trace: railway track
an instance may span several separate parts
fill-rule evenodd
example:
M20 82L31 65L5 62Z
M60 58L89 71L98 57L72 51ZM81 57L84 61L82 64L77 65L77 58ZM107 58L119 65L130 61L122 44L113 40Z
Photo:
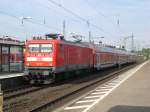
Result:
M97 87L97 86L106 82L117 77L119 75L125 71L130 69L136 66L137 65L130 65L132 66L128 66L120 70L118 70L108 75L103 77L100 79L93 81L93 82L86 85L78 89L67 94L63 95L60 97L50 102L48 102L30 111L31 112L49 112L53 110L54 108L58 107L57 105L65 104L63 103L67 98L70 99L71 99L75 97L84 93L86 93L86 91L88 91L92 89Z
M136 64L132 65L131 65L118 70L117 68L108 70L107 69L107 73L105 70L100 72L101 73L96 73L96 75L91 76L91 75L85 78L73 81L71 81L71 85L69 82L60 86L52 87L51 86L47 87L36 87L32 89L24 90L24 92L20 92L16 94L12 95L13 94L4 96L4 112L13 112L11 111L20 112L20 111L24 112L31 111L29 112L45 111L47 107L51 110L60 105L64 103L62 102L69 101L70 97L71 99L78 96L78 95L82 94L88 90L97 86L98 85L103 83L115 77L121 73L137 65L134 65ZM101 78L99 75L97 74L101 74Z
M14 89L7 91L5 91L4 94L4 100L6 100L17 97L27 94L31 93L32 92L38 91L47 87L48 86L44 86L40 87L42 86L38 87L29 85L21 87L20 87L13 90Z

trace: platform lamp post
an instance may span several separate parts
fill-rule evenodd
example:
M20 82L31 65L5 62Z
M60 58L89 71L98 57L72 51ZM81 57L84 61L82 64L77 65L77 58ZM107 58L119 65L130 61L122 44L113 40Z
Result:
M24 25L24 20L28 20L33 18L29 16L25 17L21 16L23 17L20 17L22 26ZM27 39L27 34L26 36L26 41Z
M25 17L21 17L21 24L23 25L24 24L24 20L28 20L33 18L29 16Z

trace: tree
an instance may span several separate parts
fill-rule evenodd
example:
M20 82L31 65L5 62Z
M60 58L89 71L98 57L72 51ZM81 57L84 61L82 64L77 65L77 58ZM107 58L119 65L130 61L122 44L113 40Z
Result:
M145 58L146 56L146 59L149 59L150 57L150 48L143 48L142 50L142 54L143 54Z

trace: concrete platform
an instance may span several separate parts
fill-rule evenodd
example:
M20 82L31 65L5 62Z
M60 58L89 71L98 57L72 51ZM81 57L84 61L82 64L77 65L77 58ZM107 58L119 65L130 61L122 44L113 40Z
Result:
M114 91L109 95L97 104L90 109L89 112L150 112L150 62L149 62L146 64L131 77L126 81L122 84Z
M1 73L0 76L0 82L2 90L10 89L16 87L20 86L21 85L25 84L23 76L24 76L24 73Z
M0 80L3 79L5 79L17 77L24 76L24 73L0 73Z
M150 61L148 61L124 73L120 76L110 81L105 83L105 84L98 87L86 94L72 101L60 108L54 111L55 112L150 112Z

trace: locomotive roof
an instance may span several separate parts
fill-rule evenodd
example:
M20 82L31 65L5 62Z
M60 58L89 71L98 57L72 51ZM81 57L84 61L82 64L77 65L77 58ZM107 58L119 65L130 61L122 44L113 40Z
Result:
M82 47L88 47L89 49L89 45L85 44L81 42L77 42L69 41L66 40L62 41L61 40L58 42L63 43L71 45L74 45Z
M34 40L29 40L26 42L35 43L45 42L43 43L48 42L55 42L63 44L72 45L82 47L88 47L89 49L89 45L81 43L82 42L75 42L64 40L50 39L37 39L39 40L35 39L36 40L32 39Z
M39 39L41 40L28 40L32 43L33 42L34 43L38 42L41 43L38 41L47 42L45 41L54 42L59 42L57 43L72 45L81 47L94 48L96 51L101 52L107 52L121 54L130 55L134 55L136 54L127 51L118 49L114 47L106 46L104 46L96 44L90 43L90 44L87 42L75 42L64 40L46 39L48 40L44 39Z

